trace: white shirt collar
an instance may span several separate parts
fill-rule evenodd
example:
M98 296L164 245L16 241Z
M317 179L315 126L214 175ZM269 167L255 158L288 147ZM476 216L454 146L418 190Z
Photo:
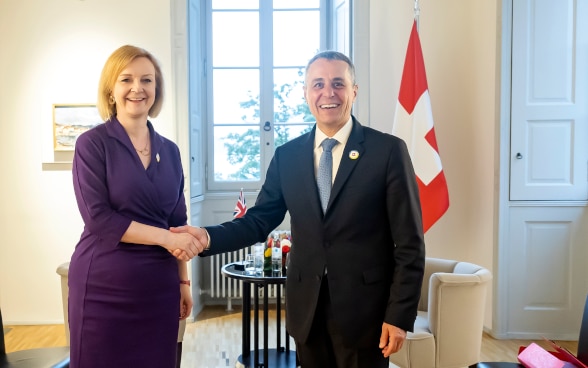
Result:
M336 139L340 143L337 147L344 147L350 135L353 125L351 116L344 126L332 137L330 137ZM315 140L314 145L315 149L318 148L324 139L329 138L326 134L321 131L317 125L315 136Z

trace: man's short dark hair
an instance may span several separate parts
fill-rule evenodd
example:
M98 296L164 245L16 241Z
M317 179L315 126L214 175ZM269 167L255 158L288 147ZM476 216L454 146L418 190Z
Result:
M340 52L331 50L323 51L318 53L310 59L306 67L306 74L310 66L313 63L318 59L337 60L343 61L347 63L351 79L353 84L355 85L355 68L351 60L344 54Z

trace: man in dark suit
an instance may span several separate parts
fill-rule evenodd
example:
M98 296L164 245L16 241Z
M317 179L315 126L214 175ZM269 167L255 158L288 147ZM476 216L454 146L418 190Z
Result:
M202 256L232 251L266 239L267 235L281 223L288 210L291 220L292 245L286 284L287 329L296 342L296 349L303 368L323 368L327 367L364 368L388 367L388 356L399 350L415 321L424 268L425 249L418 189L407 147L401 139L361 125L350 113L357 94L354 66L344 54L326 50L312 58L307 65L304 91L306 100L316 120L313 130L277 148L255 206L249 209L245 216L223 224L203 228L183 228L176 231L190 231L209 246ZM323 210L317 180L325 137L337 139L332 151L332 190Z

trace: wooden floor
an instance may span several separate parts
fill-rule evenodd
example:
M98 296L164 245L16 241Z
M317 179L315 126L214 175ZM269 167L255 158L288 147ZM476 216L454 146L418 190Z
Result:
M226 311L224 306L220 307L207 307L196 317L195 321L187 325L183 343L182 368L211 368L234 367L241 352L241 323L242 317L239 306L234 306L234 311ZM7 352L38 347L66 346L65 330L63 325L41 325L39 326L4 326L10 328L5 336ZM515 361L519 347L535 342L547 349L550 349L543 341L521 340L497 340L484 334L481 355L481 361ZM558 344L576 354L577 341L557 341ZM276 333L275 327L270 329L270 348L275 347ZM276 315L275 310L269 312L270 326L275 326L275 319ZM290 345L293 349L293 340Z

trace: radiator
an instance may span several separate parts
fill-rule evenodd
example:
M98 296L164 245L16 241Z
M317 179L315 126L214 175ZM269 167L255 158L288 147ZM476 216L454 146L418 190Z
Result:
M243 296L243 281L238 280L227 277L222 274L221 270L224 265L230 263L244 260L246 254L251 253L251 246L238 251L224 253L209 257L210 261L210 297L218 299L226 299L227 306L227 310L232 310L232 299L241 299ZM268 298L276 298L278 285L268 285ZM264 288L251 287L251 297L254 298L254 292L259 292L259 298L263 297ZM284 292L282 292L280 297L284 298Z

